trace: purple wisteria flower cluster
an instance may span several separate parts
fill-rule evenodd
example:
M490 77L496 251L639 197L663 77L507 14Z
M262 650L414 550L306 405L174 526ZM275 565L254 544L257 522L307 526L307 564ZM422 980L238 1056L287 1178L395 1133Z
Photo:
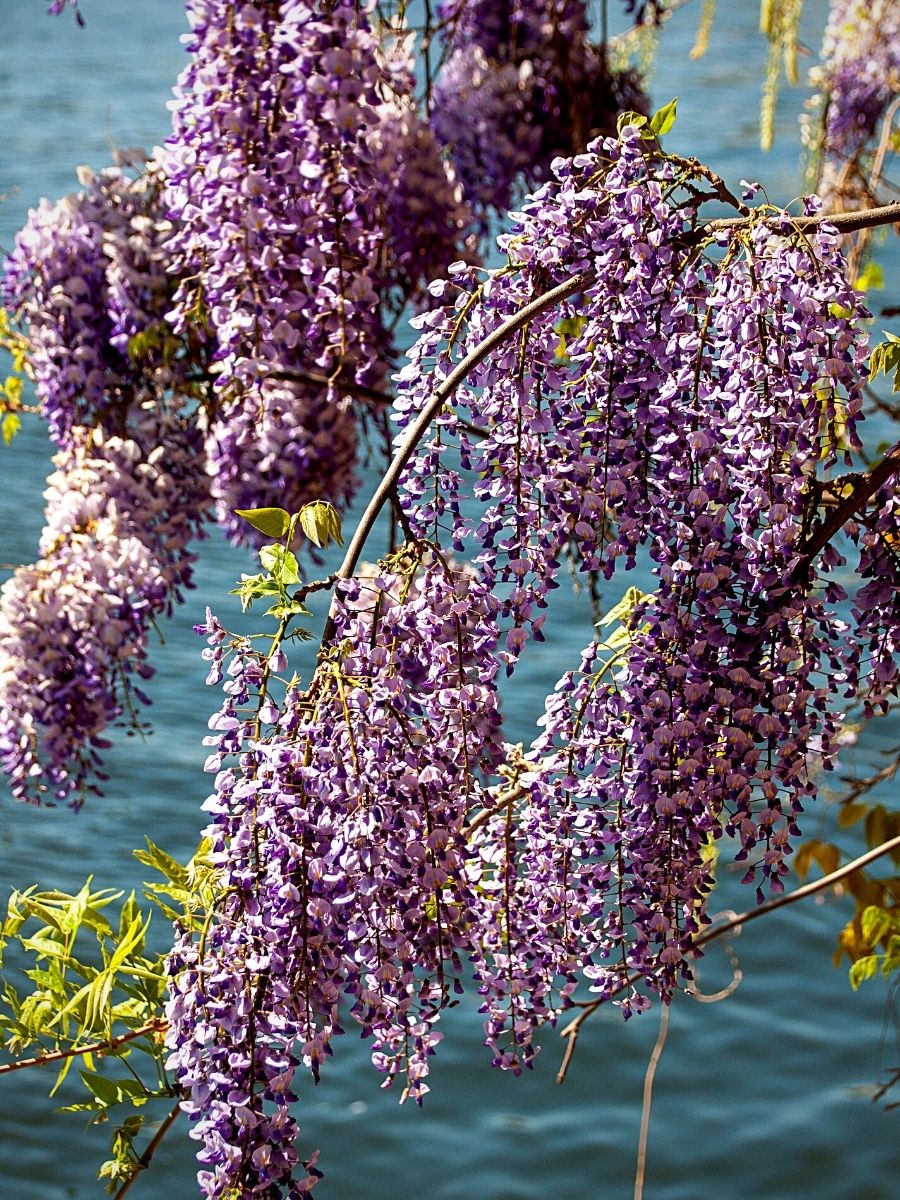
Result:
M167 247L173 228L162 197L163 179L158 161L130 161L127 155L121 165L96 173L82 167L78 177L84 189L53 205L45 200L31 214L4 266L3 302L28 333L30 366L51 437L59 446L69 445L73 428L105 422L122 428L133 406L142 404L150 387L159 392L183 388L189 347L176 339L164 317L171 304L175 283L169 272L170 257Z
M462 254L472 257L471 213L431 131L414 106L411 62L405 38L383 45L353 4L330 9L299 3L253 5L191 4L191 61L178 87L172 136L159 159L122 156L119 166L99 172L80 170L81 191L53 205L45 201L31 213L5 266L4 301L27 334L30 370L52 438L66 450L86 443L91 426L137 442L145 456L158 451L148 440L147 405L166 413L172 398L190 437L197 487L193 511L206 509L207 487L220 525L234 541L260 541L233 510L277 504L296 512L307 501L326 498L344 507L356 489L359 425L372 402L353 400L353 386L381 384L392 354L389 326L408 303L429 299L423 285ZM51 779L37 776L39 756L29 763L31 797L58 792L57 777L87 779L77 762L95 759L101 719L60 721L44 708L32 712L28 735L53 741ZM43 566L38 568L30 600L18 576L16 610L34 628L44 612ZM108 718L119 711L115 679L98 684ZM19 795L21 766L7 758ZM180 449L162 471L180 472ZM115 477L104 503L118 504ZM7 665L0 656L0 671L18 669L15 652ZM15 711L20 716L28 702L23 691ZM70 768L63 767L68 736Z
M253 531L232 516L235 507L280 505L294 511L311 499L323 498L345 505L355 489L356 417L347 397L355 385L379 387L391 355L391 337L384 320L420 294L426 281L456 257L472 220L432 135L412 104L412 71L397 46L383 51L373 30L350 3L328 7L297 0L259 4L189 3L191 61L178 85L173 132L166 153L167 200L178 227L169 244L173 270L182 280L170 318L182 333L201 320L214 334L215 394L207 441L218 518L233 539L253 540Z
M137 720L134 703L147 700L136 680L150 678L149 637L154 621L180 600L194 559L187 546L206 518L209 497L189 380L205 341L201 331L179 339L166 320L176 283L169 273L168 242L174 229L162 201L163 180L158 162L121 155L121 165L96 174L83 167L78 174L84 191L33 210L6 264L3 299L28 333L29 365L51 437L60 448L47 492L46 524L37 563L20 567L0 591L0 762L18 799L79 804L104 779L101 763L105 727L128 713L133 725Z
M154 674L147 650L153 623L182 599L181 590L190 584L193 557L188 548L203 520L206 497L197 437L176 414L158 415L151 401L135 415L128 438L110 434L101 427L70 430L69 443L53 459L57 470L48 480L46 522L37 563L20 567L0 589L0 764L9 778L12 794L21 801L81 804L87 792L97 792L104 778L99 751L106 747L103 730L126 713L136 722L135 703L146 702L139 683Z
M581 0L448 0L439 10L447 31L448 55L433 89L432 122L440 140L448 147L466 196L485 224L489 213L505 213L514 201L518 186L546 179L553 156L578 152L595 136L614 132L617 113L628 110L647 112L647 101L633 70L611 71L605 46L590 42L587 5Z
M804 124L804 137L811 150L820 157L820 192L841 202L848 207L862 207L868 200L867 192L857 187L861 164L856 161L876 131L890 104L900 93L900 9L894 0L832 0L820 55L821 63L808 73L816 94L811 98Z
M672 203L689 165L658 156L633 125L622 136L555 168L558 179L530 200L502 240L510 264L482 285L462 266L445 286L454 303L417 319L424 330L401 377L398 411L407 422L458 359L537 294L581 270L593 275L577 296L537 317L473 371L409 466L404 484L413 529L424 537L443 527L490 587L502 586L507 669L540 624L568 543L587 574L609 580L649 556L659 583L654 595L636 602L626 624L628 646L608 655L595 643L550 698L530 759L530 798L503 853L515 857L516 905L544 934L520 947L516 973L527 994L538 963L564 979L576 961L603 995L614 993L632 970L665 998L688 971L684 954L704 920L710 842L733 837L750 879L779 892L798 815L817 790L816 774L834 760L842 694L856 691L864 647L836 610L845 593L829 575L844 560L832 549L820 558L808 552L820 472L854 445L865 347L853 324L866 311L845 277L837 233L822 226L813 237L793 235L790 217L763 220L698 247L692 202ZM891 631L877 650L888 687L898 619L887 617L888 589L873 586L871 602ZM449 448L456 441L483 506L473 518ZM559 837L581 848L552 859L547 850ZM470 425L490 432L471 438Z
M404 1097L422 1098L440 1012L462 988L463 962L481 925L478 863L467 846L465 819L482 794L479 776L494 771L501 759L494 650L496 600L472 575L427 548L408 547L383 566L341 586L334 600L335 637L308 690L279 683L288 661L280 648L265 658L207 618L211 683L224 679L225 704L211 719L209 771L216 773L216 790L207 802L214 859L223 872L223 899L203 948L180 942L171 958L170 1067L190 1096L184 1105L196 1120L193 1135L203 1140L201 1188L208 1197L300 1195L313 1185L315 1174L295 1182L297 1126L288 1111L300 1062L316 1079L344 1022L342 1007L361 1026L387 1084L404 1076Z
M508 264L486 276L461 262L431 294L446 303L414 318L421 334L398 378L397 419L407 427L457 363L530 301L581 271L581 285L484 356L447 402L410 461L400 488L408 543L382 563L337 584L329 633L308 688L292 677L281 633L267 655L207 618L209 684L224 683L225 703L210 721L211 837L222 876L222 904L201 945L183 936L171 956L170 1059L202 1146L204 1196L302 1195L318 1179L314 1157L301 1166L293 1106L300 1065L317 1078L348 1015L360 1024L386 1082L404 1076L404 1097L422 1098L441 1011L473 972L494 1064L517 1073L534 1062L534 1031L565 1009L582 979L632 1014L690 979L691 943L706 924L714 845L726 839L759 891L779 892L799 817L836 753L844 697L864 692L871 710L897 685L896 509L887 493L871 523L853 526L866 584L849 622L841 616L840 553L815 542L819 494L856 442L865 343L855 330L866 309L846 278L836 230L797 231L790 215L767 212L711 235L696 226L697 194L711 178L631 127L554 169L556 178L527 202L501 243ZM594 640L546 701L541 732L526 752L502 743L496 681L539 631L566 552L600 581L649 561L659 584L651 596L632 590L615 610L619 628Z
M341 503L354 491L354 423L333 384L340 377L362 384L376 383L385 348L373 275L384 232L368 200L375 186L367 143L377 126L378 85L382 77L372 35L357 20L354 6L338 3L326 16L316 5L295 0L257 5L199 1L188 5L191 59L176 89L173 134L166 147L167 201L180 224L169 246L175 272L182 280L170 318L180 332L202 320L214 334L217 400L207 433L218 517L233 537L246 532L231 511L252 492L260 505L286 504L293 509L317 494ZM296 390L267 381L283 373L318 375L326 381L311 392L309 379ZM319 406L335 409L318 422L325 436L308 427L308 416ZM328 455L332 431L336 454Z
M207 1200L297 1200L319 1179L316 1155L301 1155L296 1107L304 1080L317 1080L349 1020L360 1028L386 1086L401 1080L402 1098L424 1099L442 1013L474 979L493 1065L518 1073L534 1064L536 1030L564 1011L583 982L631 1015L689 982L696 937L707 924L716 848L728 845L760 899L780 891L801 817L834 762L848 703L874 715L897 693L900 640L900 509L890 485L852 510L840 549L823 530L857 476L840 474L859 448L864 299L849 283L837 229L767 207L752 213L710 170L664 151L654 124L639 121L604 139L618 109L645 107L633 75L613 76L580 0L446 0L438 17L447 52L423 115L415 104L414 37L397 17L345 0L188 0L190 61L175 92L173 133L159 159L82 177L82 193L33 212L6 268L5 297L28 334L29 366L58 450L39 557L0 588L0 762L18 799L73 803L100 787L105 729L143 703L150 629L190 582L191 544L210 508L234 541L284 538L259 561L285 564L310 500L351 501L368 405L382 420L399 319L411 308L418 338L398 373L394 419L403 439L423 412L437 414L380 489L394 507L393 551L372 567L352 557L327 581L270 576L279 628L269 642L235 635L206 613L207 682L224 696L208 725L208 835L220 889L201 934L178 928L169 961L168 1064L200 1145L200 1188ZM617 603L547 700L528 748L504 743L498 685L541 631L567 559L585 586ZM335 585L316 665L301 679L288 654L307 592ZM831 89L836 144L852 148L874 104L837 72ZM477 264L477 237L524 181L542 181L500 239L501 268ZM740 217L707 226L700 205L726 199ZM653 593L625 588L638 565L652 572ZM626 2L637 20L654 20L662 5ZM851 599L842 587L852 565L863 584ZM834 5L834 28L857 9Z

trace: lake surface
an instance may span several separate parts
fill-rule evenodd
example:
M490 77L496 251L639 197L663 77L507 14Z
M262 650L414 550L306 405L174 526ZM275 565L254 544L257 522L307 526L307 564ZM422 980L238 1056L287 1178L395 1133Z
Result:
M872 1086L881 1068L900 1059L886 988L879 980L852 994L844 969L830 966L834 940L848 910L830 900L799 904L749 927L736 945L745 979L732 999L710 1006L680 997L657 1076L645 1196L650 1200L757 1200L889 1200L896 1195L898 1117L871 1103ZM644 1070L659 1024L655 1012L625 1025L613 1009L585 1029L565 1087L554 1084L562 1046L548 1030L535 1072L518 1080L491 1070L472 1001L448 1015L425 1108L399 1107L370 1066L360 1041L344 1038L318 1089L300 1081L305 1146L321 1148L326 1177L314 1194L324 1200L618 1200L631 1194ZM30 205L74 189L76 164L108 164L112 146L150 146L167 136L169 91L183 60L181 0L81 0L89 26L80 31L69 17L45 18L43 0L1 0L0 110L4 115L0 152L0 244L8 248ZM204 689L199 641L190 629L208 602L228 624L237 602L225 594L248 560L213 534L202 546L197 588L164 631L151 713L156 732L147 742L120 737L111 756L109 794L80 813L29 810L3 796L0 884L75 887L91 872L99 885L137 886L142 876L127 857L146 832L176 855L189 856L204 822L199 807L208 790L200 742L216 697ZM682 95L671 146L703 158L730 180L761 179L773 200L787 201L801 192L796 123L801 94L785 91L775 152L764 158L756 148L758 95L763 60L755 3L722 0L709 56L697 64L688 60L700 4L687 4L666 30L651 87L657 104ZM81 1198L103 1194L93 1175L106 1150L103 1131L84 1130L80 1117L52 1114L44 1076L24 1073L0 1079L0 1197ZM42 521L41 491L50 452L39 425L31 423L10 451L0 448L0 562L31 561ZM584 598L560 596L545 645L537 647L507 698L510 740L528 739L535 707L586 641ZM147 1176L132 1188L135 1200L193 1197L194 1147L176 1125ZM872 727L853 753L862 766L898 738L884 727ZM720 907L748 907L754 898L725 877ZM704 979L710 992L729 976L721 955L711 951ZM808 26L819 29L826 4L808 0ZM898 255L890 244L883 255L888 279L897 279ZM883 303L896 303L900 290L894 282ZM810 830L824 818L811 812Z

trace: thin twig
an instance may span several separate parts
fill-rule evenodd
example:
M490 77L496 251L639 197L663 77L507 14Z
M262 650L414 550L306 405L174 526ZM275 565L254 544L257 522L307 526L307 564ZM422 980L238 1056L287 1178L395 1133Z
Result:
M733 930L740 928L759 917L825 890L885 855L900 850L900 835L885 842L827 875L735 917L722 925L711 928L694 940L691 948L696 949ZM574 1046L581 1028L585 1021L606 1002L643 978L639 971L625 978L607 994L593 1001L584 1003L579 1014L559 1034L568 1041L556 1081L561 1084L565 1078L574 1053Z
M708 930L702 935L694 940L693 947L699 947L732 930L737 929L762 916L829 888L883 856L900 850L900 835L879 845L865 854L817 880L812 881L789 893L784 894L733 918L720 926Z
M150 1033L161 1032L168 1028L168 1023L162 1018L157 1018L137 1029L108 1040L51 1052L26 1059L21 1059L11 1063L0 1065L0 1075L32 1067L39 1067L54 1062L86 1054L102 1054L110 1052L119 1046Z
M893 476L900 473L900 443L895 443L877 464L858 478L851 494L833 508L827 519L814 528L805 546L801 560L794 572L794 577L799 578L806 570L815 556L847 522L861 510L882 486L889 482Z
M645 1172L653 1087L656 1070L665 1044L668 1031L670 1007L666 1003L662 1007L659 1033L649 1060L644 1082L642 1108L635 1177L634 1200L642 1200Z
M122 1185L115 1195L114 1200L122 1200L140 1174L148 1168L156 1151L169 1130L177 1119L181 1111L180 1100L175 1104L161 1124L156 1133L140 1157L134 1171Z

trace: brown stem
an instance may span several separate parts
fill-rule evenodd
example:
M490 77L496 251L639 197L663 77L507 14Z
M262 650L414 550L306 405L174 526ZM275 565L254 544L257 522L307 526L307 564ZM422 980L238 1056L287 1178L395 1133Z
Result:
M169 1026L163 1018L155 1018L154 1020L132 1031L108 1040L51 1052L26 1059L21 1059L11 1063L0 1065L0 1075L32 1067L39 1066L81 1055L95 1053L102 1055L126 1043L137 1039L149 1033L161 1032Z
M148 1168L157 1149L180 1114L180 1099L173 1107L161 1124L156 1133L144 1151L140 1156L133 1172L123 1183L115 1195L114 1200L122 1200L142 1171Z
M900 472L900 442L887 451L881 461L857 479L856 485L850 495L835 506L828 517L812 530L800 562L793 572L794 578L798 580L804 575L812 560L847 522L855 516L881 488Z
M842 234L900 222L900 201L888 205L852 213L828 214L818 214L811 216L787 217L792 230L806 231L825 224L835 226ZM692 241L712 233L749 227L753 217L714 218L701 224L692 235ZM761 223L767 226L780 226L785 220L784 214L777 214L769 218L764 218Z

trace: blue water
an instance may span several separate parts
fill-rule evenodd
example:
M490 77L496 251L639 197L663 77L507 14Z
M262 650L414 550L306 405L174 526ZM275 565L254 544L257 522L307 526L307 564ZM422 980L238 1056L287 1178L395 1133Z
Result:
M783 1200L887 1200L896 1195L896 1119L869 1099L880 1065L899 1061L893 1034L879 1051L889 1003L880 981L852 995L843 968L834 971L829 959L847 908L831 900L801 904L749 927L736 945L745 979L733 998L711 1006L680 998L657 1077L646 1188L647 1200L754 1200L761 1195ZM382 1092L361 1042L348 1036L318 1088L302 1087L302 1118L306 1147L320 1146L326 1178L315 1194L325 1200L617 1200L630 1195L644 1070L658 1028L655 1014L626 1024L611 1010L586 1028L565 1087L553 1082L562 1047L549 1031L535 1073L519 1080L491 1071L480 1043L480 1019L469 1002L448 1016L425 1109L399 1108L394 1094ZM152 145L166 136L168 92L182 61L182 0L81 0L89 27L79 31L69 18L45 19L43 0L1 0L0 112L4 115L0 152L0 243L8 247L30 204L73 190L76 164L106 165L112 146ZM199 806L208 788L200 742L215 697L204 690L193 623L208 602L230 620L235 600L224 595L248 560L213 535L202 547L197 589L164 631L154 688L154 735L146 742L121 737L109 758L112 780L105 800L89 804L82 814L24 809L6 799L0 843L0 884L75 887L92 871L99 885L137 886L142 876L127 856L147 832L177 855L189 855L202 825ZM787 93L780 109L777 149L766 159L756 150L758 85L764 54L755 32L757 5L722 0L710 56L696 64L687 60L700 5L688 4L667 28L652 84L656 101L682 97L671 148L702 157L730 179L760 178L773 199L788 200L801 191L796 131L800 95ZM101 1195L94 1171L106 1152L103 1131L85 1130L80 1117L53 1114L46 1098L49 1076L25 1073L0 1079L0 1198L37 1197L47 1200ZM35 553L49 451L39 425L30 423L10 451L0 449L0 562L29 561ZM583 597L560 596L546 645L537 648L507 698L511 739L528 738L535 707L587 638ZM154 1200L193 1196L193 1148L177 1125L132 1196ZM898 737L873 726L854 754L862 766ZM723 985L728 973L717 950L704 974L708 991ZM753 901L725 875L721 906L745 907ZM824 0L807 0L810 29L823 19ZM883 259L889 279L897 275L898 253L888 244ZM897 303L896 284L882 300Z

